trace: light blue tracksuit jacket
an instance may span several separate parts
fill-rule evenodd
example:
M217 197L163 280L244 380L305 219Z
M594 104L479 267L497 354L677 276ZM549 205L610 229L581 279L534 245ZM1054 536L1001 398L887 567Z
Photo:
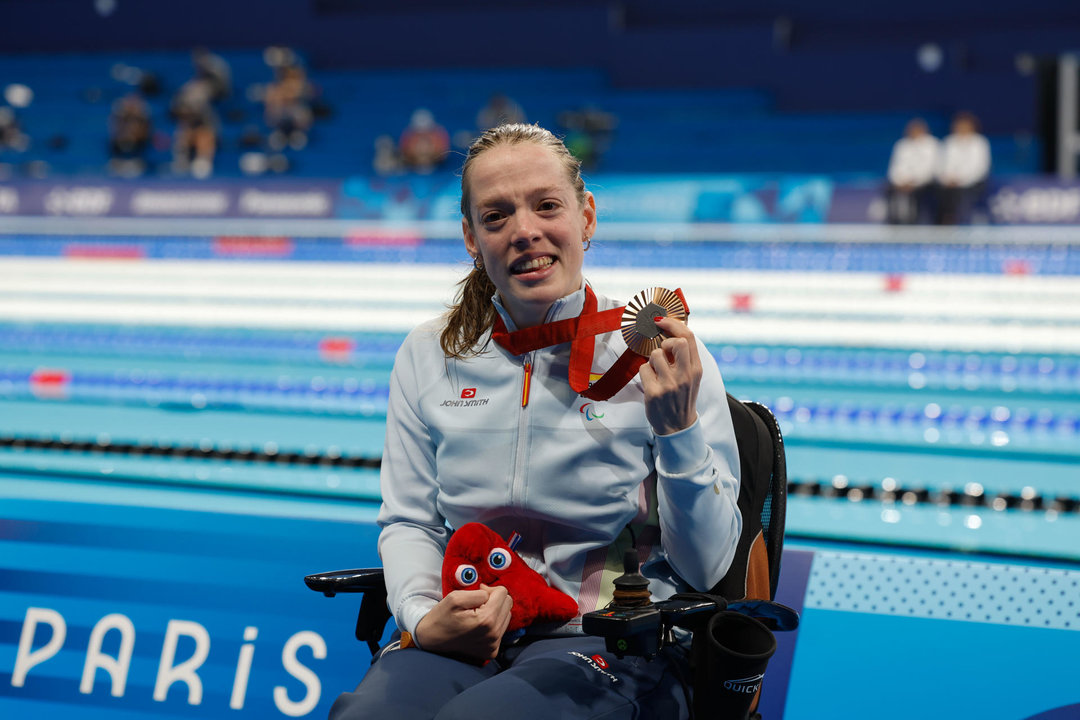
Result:
M633 535L655 599L693 588L706 590L719 581L731 563L742 523L736 503L739 486L739 460L722 378L714 360L699 340L698 350L704 370L697 402L698 423L670 436L656 436L645 417L642 386L637 377L608 401L592 402L577 395L568 384L569 343L515 356L493 342L482 341L483 353L466 359L446 358L439 345L442 320L425 323L410 333L398 352L391 378L382 471L379 551L385 569L389 605L401 630L413 632L420 619L441 599L441 562L450 530L471 521L484 523L506 538L516 531L523 537L516 551L553 586L577 599L582 613L604 606L611 597L610 579L621 573L621 558ZM597 335L593 374L606 371L627 347L619 332ZM548 322L579 315L584 303L584 288L554 303ZM532 365L528 405L522 406L525 363ZM598 297L600 311L622 304ZM496 306L511 331L514 324L496 299Z

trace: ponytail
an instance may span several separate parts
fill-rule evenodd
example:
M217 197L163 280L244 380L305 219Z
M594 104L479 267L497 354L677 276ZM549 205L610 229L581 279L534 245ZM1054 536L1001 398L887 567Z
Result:
M475 346L483 336L492 326L495 320L496 310L491 298L497 290L484 269L475 268L458 284L459 288L454 303L446 314L446 322L440 337L440 344L446 356L459 359L476 353Z

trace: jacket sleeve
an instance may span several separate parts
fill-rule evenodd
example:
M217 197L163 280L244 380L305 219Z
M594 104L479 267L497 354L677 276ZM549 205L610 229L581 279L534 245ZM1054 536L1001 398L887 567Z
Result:
M377 547L384 567L390 609L400 629L413 633L419 621L442 597L440 571L448 534L444 519L437 509L437 487L434 443L419 407L419 389L425 375L417 365L414 337L409 337L399 351L391 374L386 433L380 479L383 503L378 518L381 531Z
M697 402L698 420L688 428L670 435L656 437L657 494L662 546L671 567L694 589L706 591L720 581L731 564L742 528L742 518L737 506L740 478L739 456L723 381L715 360L701 341L697 340L703 371Z

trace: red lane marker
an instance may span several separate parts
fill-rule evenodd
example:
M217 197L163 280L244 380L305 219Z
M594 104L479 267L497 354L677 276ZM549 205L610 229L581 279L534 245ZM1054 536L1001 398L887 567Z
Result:
M353 339L346 337L339 337L329 336L320 340L318 347L318 351L321 358L326 361L341 362L348 360L352 355L356 348L356 344Z
M752 293L733 293L731 296L731 308L733 312L750 312L753 310L754 300Z
M905 290L906 279L904 275L899 273L892 273L885 276L884 286L885 292L899 292Z
M1003 264L1003 270L1006 275L1029 275L1032 271L1031 263L1023 259L1008 259Z
M144 259L146 255L146 249L139 245L111 244L69 243L62 248L62 256L70 258L95 259Z
M414 232L405 231L373 229L369 230L352 230L345 236L345 246L402 246L411 247L420 245L424 238Z
M71 382L71 372L65 369L47 368L37 368L30 375L30 389L32 394L40 398L53 399L67 398Z
M294 241L288 237L221 236L214 239L212 252L215 256L274 257L287 257L293 254L295 247Z

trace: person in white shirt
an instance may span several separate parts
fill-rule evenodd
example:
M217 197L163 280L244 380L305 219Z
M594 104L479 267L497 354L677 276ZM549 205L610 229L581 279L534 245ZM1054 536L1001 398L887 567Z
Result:
M888 223L896 224L929 223L932 216L931 209L935 177L939 164L940 142L928 132L927 124L919 117L908 122L903 137L894 144L887 174Z
M945 138L942 146L941 163L938 174L939 190L939 223L947 225L970 223L972 210L984 193L991 166L991 151L986 137L980 134L976 117L970 113L962 112L954 116L951 134Z

